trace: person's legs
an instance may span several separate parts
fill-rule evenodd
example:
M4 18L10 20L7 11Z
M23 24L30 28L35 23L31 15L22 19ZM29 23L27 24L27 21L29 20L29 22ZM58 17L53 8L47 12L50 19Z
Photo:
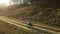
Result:
M27 24L31 26L32 26L32 23Z

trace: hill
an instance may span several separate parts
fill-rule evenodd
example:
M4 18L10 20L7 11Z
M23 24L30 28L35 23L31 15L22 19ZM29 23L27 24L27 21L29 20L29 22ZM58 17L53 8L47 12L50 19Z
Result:
M8 7L3 10L5 11L3 11L5 16L11 17L14 18L14 17L18 19L28 20L26 21L31 20L35 22L38 24L42 23L45 24L53 26L57 27L55 26L60 27L60 17L59 19L60 15L60 9L49 8L48 9L44 3L42 3L44 4L40 6L37 1L37 3L34 2L33 4L27 5L28 4L24 5L25 4L21 5L14 5L8 6ZM38 22L39 23L37 23L37 22Z

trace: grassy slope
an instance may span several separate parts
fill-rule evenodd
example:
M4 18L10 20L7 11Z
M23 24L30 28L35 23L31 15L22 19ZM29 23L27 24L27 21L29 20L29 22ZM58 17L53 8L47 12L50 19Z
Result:
M15 26L2 21L0 21L0 34L38 34L38 33L25 30L26 29L19 28Z
M28 6L18 9L17 11L15 11L16 12L15 15L13 15L15 17L19 19L20 18L26 20L27 19L28 20L32 19L35 23L40 24L40 23L47 24L47 25L51 25L51 26L57 26L57 27L60 27L60 18L59 17L60 17L60 11L59 11L58 10L56 11L55 9L48 9L48 8L44 8L44 9L42 9L36 6ZM18 17L19 17L19 18Z
M20 5L22 6L18 5L9 6L9 8L7 7L8 12L4 12L7 16L12 17L16 17L14 18L20 19L18 18L26 20L27 19L28 20L32 19L35 23L40 24L41 23L49 25L51 25L55 26L60 27L60 17L59 19L60 15L60 11L57 9L52 9L46 8L42 8L39 6L35 5L35 2L34 4L28 5ZM37 3L36 2L36 4L37 4ZM56 12L56 10L57 10L57 11Z

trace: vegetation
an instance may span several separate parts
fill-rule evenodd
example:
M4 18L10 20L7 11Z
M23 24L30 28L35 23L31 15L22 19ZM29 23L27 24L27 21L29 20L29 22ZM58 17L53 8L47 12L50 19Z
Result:
M47 0L43 1L45 0L38 0L40 1L34 0L33 1L31 0L31 4L25 4L17 5L13 5L6 7L6 11L8 12L4 12L5 14L3 15L7 16L12 17L14 18L15 16L18 20L19 18L25 20L30 20L30 19L34 21L35 23L40 24L40 23L48 25L51 25L52 27L52 25L56 27L60 27L60 17L59 19L60 15L60 7L59 9L52 7L51 9L51 4L49 8L49 5L48 7ZM37 23L37 22L38 22L39 23Z
M2 21L0 21L0 34L39 34L36 32L34 32L26 30L22 28L20 28L16 26L12 25Z

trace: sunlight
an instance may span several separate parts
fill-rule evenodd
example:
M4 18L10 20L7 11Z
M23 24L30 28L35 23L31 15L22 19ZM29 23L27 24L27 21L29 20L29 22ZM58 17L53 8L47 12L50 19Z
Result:
M7 6L8 4L9 6L10 0L0 0L0 5L4 5L3 4Z

